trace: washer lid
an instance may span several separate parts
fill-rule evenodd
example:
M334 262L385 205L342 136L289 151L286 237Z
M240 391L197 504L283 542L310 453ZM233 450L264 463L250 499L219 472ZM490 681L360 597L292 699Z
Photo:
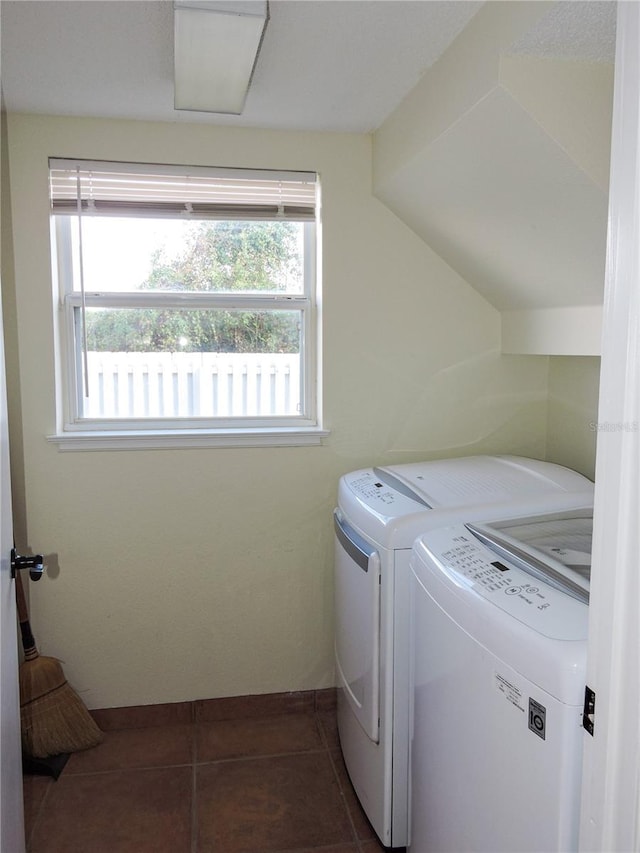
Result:
M523 518L496 521L480 524L467 524L466 527L486 545L498 554L510 560L531 575L586 603L589 599L593 518L593 511L583 509Z

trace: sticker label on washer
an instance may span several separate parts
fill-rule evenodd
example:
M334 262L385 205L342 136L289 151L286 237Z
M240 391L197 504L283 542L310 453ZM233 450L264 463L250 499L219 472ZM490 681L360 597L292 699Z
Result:
M508 701L521 711L524 712L525 708L523 695L521 691L518 687L496 671L495 676L495 683L497 688L505 697Z
M528 726L530 730L540 737L541 739L545 740L546 736L546 708L531 698L529 698L529 722Z

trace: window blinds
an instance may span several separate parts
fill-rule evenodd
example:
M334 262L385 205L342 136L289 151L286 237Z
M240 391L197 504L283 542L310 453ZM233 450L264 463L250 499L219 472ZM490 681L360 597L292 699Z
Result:
M83 215L152 216L193 216L197 218L272 219L314 220L316 207L317 181L316 173L131 164L75 160L50 159L50 206L54 213L76 215L80 205Z

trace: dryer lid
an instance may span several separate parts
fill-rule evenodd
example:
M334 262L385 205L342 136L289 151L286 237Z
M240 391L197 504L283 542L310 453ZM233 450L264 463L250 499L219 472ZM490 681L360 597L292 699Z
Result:
M497 504L517 499L534 498L545 494L569 492L590 494L594 485L584 477L576 472L551 463L516 456L471 456L415 463L407 463L374 468L374 473L385 484L429 508L461 507L482 504Z
M498 554L514 562L529 573L582 601L588 602L590 585L593 515L592 511L583 509L516 519L500 520L482 524L467 524L466 527L486 545Z

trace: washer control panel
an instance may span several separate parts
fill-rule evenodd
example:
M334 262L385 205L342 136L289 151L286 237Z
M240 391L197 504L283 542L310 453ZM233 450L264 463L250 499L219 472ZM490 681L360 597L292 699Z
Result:
M462 524L426 533L414 549L413 561L418 557L433 569L443 572L459 587L463 585L547 636L570 640L584 639L587 635L587 606L502 558L498 559L495 553L481 543Z
M466 541L467 535L462 535L452 547L442 553L441 558L447 565L463 574L476 585L478 585L488 592L496 592L503 591L508 595L528 595L527 604L537 603L532 598L542 601L545 608L549 605L545 593L545 587L541 590L539 582L531 583L527 582L514 585L510 573L514 568L499 560L494 559L487 563L487 550L474 541Z

